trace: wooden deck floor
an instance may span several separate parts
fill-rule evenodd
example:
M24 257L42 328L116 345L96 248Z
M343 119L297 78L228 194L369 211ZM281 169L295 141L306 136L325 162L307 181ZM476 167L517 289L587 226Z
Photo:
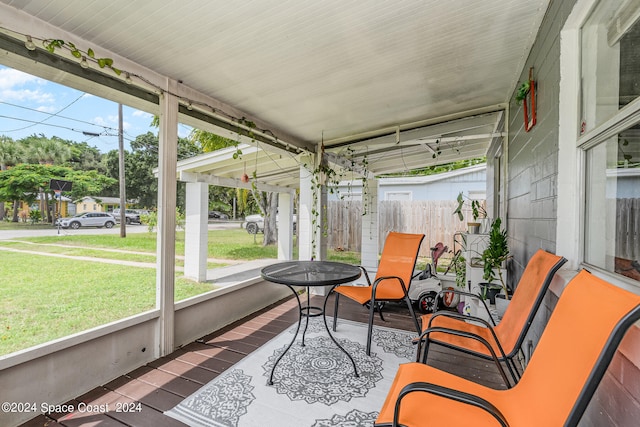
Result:
M53 413L39 416L22 425L23 427L44 426L63 426L67 427L88 426L113 427L132 426L136 427L151 426L157 427L185 425L163 414L195 391L294 323L298 318L296 301L292 298L261 311L250 317L236 322L178 350L166 357L154 361L68 402L75 408L82 402L96 411L80 413ZM501 378L492 363L475 358L434 345L430 351L429 364L491 387L504 388ZM415 329L405 306L392 304L385 308L385 323L376 316L376 323L395 328L409 330ZM367 309L345 298L341 298L339 317L366 323L368 314ZM131 412L115 412L116 407L133 410ZM106 414L100 407L108 404L110 411ZM321 302L320 297L314 297L311 304ZM329 300L328 309L334 307Z

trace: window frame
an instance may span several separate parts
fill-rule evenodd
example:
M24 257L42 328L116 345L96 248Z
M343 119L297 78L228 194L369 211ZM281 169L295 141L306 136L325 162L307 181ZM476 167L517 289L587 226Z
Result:
M588 226L586 218L587 202L587 152L592 149L602 144L606 144L609 139L634 126L640 124L640 96L620 109L602 123L591 129L585 131L582 135L578 134L575 142L577 154L579 175L578 180L581 189L579 198L580 212L578 247L579 259L579 267L588 269L601 275L617 285L636 292L640 291L640 282L609 270L589 263L585 260L586 232ZM585 14L583 19L578 28L578 34L579 52L583 52L583 45L581 35L582 29L587 22L591 12ZM578 91L582 94L582 57L580 53L577 66L579 86ZM604 0L592 0L589 10L593 10ZM582 112L579 108L580 113L573 125L580 127L582 118ZM582 109L582 100L578 98L578 103ZM575 8L579 6L577 1Z

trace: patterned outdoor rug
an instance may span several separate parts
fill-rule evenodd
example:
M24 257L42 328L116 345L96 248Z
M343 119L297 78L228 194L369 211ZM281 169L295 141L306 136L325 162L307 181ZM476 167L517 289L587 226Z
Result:
M297 427L372 426L384 401L399 364L414 360L415 349L410 340L415 333L375 326L370 357L365 354L367 325L340 319L335 337L355 360L360 376L355 378L352 364L344 353L339 350L327 335L321 318L311 318L305 339L305 347L301 346L302 327L294 344L277 365L272 386L267 384L273 364L289 343L295 330L295 326L282 333L191 395L165 414L192 426L242 426L255 427L288 426ZM330 329L332 320L328 319Z

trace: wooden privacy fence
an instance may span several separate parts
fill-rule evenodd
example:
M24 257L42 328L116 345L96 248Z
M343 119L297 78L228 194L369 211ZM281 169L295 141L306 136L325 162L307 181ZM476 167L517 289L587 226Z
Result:
M453 212L457 206L457 201L384 201L379 203L379 247L382 248L388 231L426 234L420 250L420 256L430 256L429 248L438 242L442 242L453 249L453 234L459 231L466 231L466 220L472 218L470 210L464 211L465 221L461 222ZM362 212L362 203L358 201L330 201L327 208L328 230L328 248L333 249L339 249L361 252Z
M616 256L622 258L629 260L638 260L640 257L640 199L636 198L617 199L616 240Z

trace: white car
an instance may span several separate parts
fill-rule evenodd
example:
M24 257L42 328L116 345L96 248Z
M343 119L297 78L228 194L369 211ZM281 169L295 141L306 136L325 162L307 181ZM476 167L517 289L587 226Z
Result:
M125 218L126 224L130 224L134 223L139 224L141 223L140 218L140 214L138 211L131 209L125 209ZM118 223L120 222L121 214L119 208L113 210L112 214Z
M264 232L264 220L263 216L258 214L250 215L245 217L245 221L243 222L242 227L246 229L249 234L256 234L260 232ZM293 214L293 229L295 235L297 223L297 216ZM276 226L278 222L278 216L276 216Z
M116 221L114 217L107 213L99 212L84 212L71 217L58 219L55 223L55 225L59 225L63 228L68 228L77 229L81 227L94 227L103 228L101 227L111 228L115 225Z

